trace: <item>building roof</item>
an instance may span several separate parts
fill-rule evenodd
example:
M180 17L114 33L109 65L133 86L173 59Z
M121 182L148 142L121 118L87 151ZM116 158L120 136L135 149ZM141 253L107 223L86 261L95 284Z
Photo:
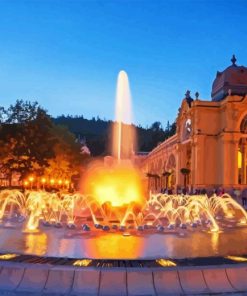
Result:
M231 60L232 64L223 71L221 72L218 71L215 79L212 86L212 91L211 93L212 101L219 101L225 98L228 94L231 95L243 95L247 94L247 67L243 66L238 66L236 63L236 59L234 54Z

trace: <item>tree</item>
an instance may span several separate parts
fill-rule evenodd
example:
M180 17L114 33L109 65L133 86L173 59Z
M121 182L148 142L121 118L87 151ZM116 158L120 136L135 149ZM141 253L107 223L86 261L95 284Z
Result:
M0 106L0 124L4 122L6 114L6 110L4 109L5 108Z
M75 137L66 127L59 125L53 125L53 135L55 139L56 137L56 142L53 148L55 157L48 160L48 165L45 170L44 174L55 179L70 179L74 176L79 176L80 172L81 166L90 156L85 154L81 153L81 144L77 142Z
M151 125L151 130L155 132L159 132L162 131L162 127L160 122L157 121L155 122Z
M86 119L82 115L77 118L73 116L61 116L52 119L55 124L60 124L66 126L76 137L80 136L87 139L87 144L93 156L100 156L105 155L110 153L111 149L109 149L110 137L110 133L113 122L111 121L103 120L98 117L90 119ZM156 121L149 127L144 128L140 126L135 126L137 135L137 147L142 151L149 151L156 147L158 143L162 142L176 133L176 122L168 125L164 131L160 122Z
M173 122L171 125L168 120L167 125L165 131L164 130L165 135L165 139L167 139L174 135L176 132L176 122Z
M165 134L163 129L161 123L157 121L152 124L150 128L151 136L151 149L152 149L160 143L164 141L165 139Z
M6 111L6 117L1 126L0 134L1 144L0 152L1 160L1 170L10 177L10 186L13 172L20 173L21 179L31 172L35 172L37 175L42 174L44 168L48 166L48 160L54 157L53 147L56 141L52 133L52 128L53 126L49 116L44 109L39 106L37 102L32 103L27 101L18 100L15 104L10 106Z
M168 119L167 124L165 131L168 132L170 131L170 124Z
M174 121L170 126L170 131L169 129L170 136L172 136L176 134L176 121Z

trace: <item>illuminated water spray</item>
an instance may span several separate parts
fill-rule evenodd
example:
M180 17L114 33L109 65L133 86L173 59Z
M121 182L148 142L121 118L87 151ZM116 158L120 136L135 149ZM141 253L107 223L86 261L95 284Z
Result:
M124 71L120 71L118 76L117 83L116 99L115 112L115 120L116 122L113 127L112 153L114 157L116 157L119 161L122 159L130 159L135 149L136 141L135 129L131 124L133 121L132 107L131 100L131 95L127 73Z
M90 165L82 180L81 185L84 194L88 194L94 197L100 205L110 203L113 208L125 206L133 203L141 205L145 202L144 191L142 184L141 174L132 162L136 144L136 134L134 125L131 123L133 122L131 100L131 96L128 77L125 71L120 71L118 76L117 83L115 110L115 122L112 127L112 155L110 165L93 162Z
M113 139L112 152L114 157L109 158L118 160L118 162L112 161L108 164L100 161L92 162L85 173L81 182L82 192L71 194L60 192L56 193L41 191L27 191L23 193L16 190L8 190L0 191L0 222L9 227L13 219L24 223L24 232L36 232L41 224L45 226L54 226L60 229L65 222L69 229L76 228L75 223L78 217L93 221L94 226L98 229L109 230L113 227L122 231L128 227L134 228L141 231L150 227L160 232L166 228L170 231L178 227L183 229L201 227L214 233L234 224L238 226L247 225L247 213L232 197L225 193L220 198L215 195L209 198L205 195L180 195L150 194L149 199L145 194L141 174L132 161L132 156L135 149L136 136L132 118L131 97L127 74L123 70L118 74L116 101L116 122L113 126ZM90 231L90 226L85 224L82 231ZM162 261L161 265L167 264Z

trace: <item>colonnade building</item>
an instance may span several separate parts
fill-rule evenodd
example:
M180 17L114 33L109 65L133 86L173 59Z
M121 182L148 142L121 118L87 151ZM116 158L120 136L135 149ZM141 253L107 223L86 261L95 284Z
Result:
M186 186L194 188L215 188L219 187L228 188L237 188L242 189L247 186L247 84L247 67L237 65L235 55L231 60L231 65L221 72L218 71L212 86L211 101L201 100L198 93L192 98L188 90L179 109L176 121L177 130L175 135L161 143L148 154L143 164L143 169L148 179L149 189L155 191L159 191L165 188L182 188Z

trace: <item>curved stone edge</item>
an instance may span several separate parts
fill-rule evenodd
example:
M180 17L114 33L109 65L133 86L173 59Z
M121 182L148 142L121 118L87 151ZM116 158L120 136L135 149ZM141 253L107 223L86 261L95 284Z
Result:
M23 278L18 287L17 288L18 291L27 292L31 290L33 292L41 292L44 288L47 282L49 274L49 269L45 269L41 268L29 267L31 268L25 268Z
M24 267L12 266L3 266L5 267L1 267L0 274L0 289L4 290L11 291L15 290L19 285L21 282L23 278L24 272L25 271Z
M168 268L98 268L94 267L78 268L71 266L55 266L40 264L6 264L0 265L0 291L13 291L22 293L27 292L50 294L91 295L109 296L117 294L121 296L128 295L156 295L207 294L247 292L247 265L237 265L197 267L191 267L182 268L178 267Z
M233 288L237 290L242 292L247 291L247 267L239 267L231 268L233 267L230 267L226 268L226 273L227 277Z

